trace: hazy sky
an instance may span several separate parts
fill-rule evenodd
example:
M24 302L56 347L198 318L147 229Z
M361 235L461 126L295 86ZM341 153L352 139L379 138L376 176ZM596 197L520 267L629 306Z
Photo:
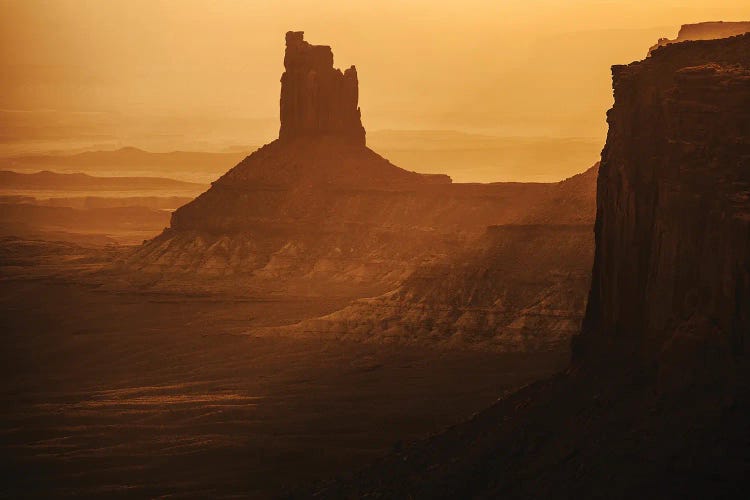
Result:
M357 66L360 78L360 102L366 129L450 129L512 135L602 136L605 130L604 114L611 100L608 66L641 58L658 36L675 36L679 24L709 20L742 20L750 18L750 4L747 0L663 1L615 0L386 0L370 1L90 0L0 0L0 139L4 143L70 141L75 144L128 143L156 149L218 147L272 139L278 129L278 103L285 31L303 29L309 42L332 45L337 67Z

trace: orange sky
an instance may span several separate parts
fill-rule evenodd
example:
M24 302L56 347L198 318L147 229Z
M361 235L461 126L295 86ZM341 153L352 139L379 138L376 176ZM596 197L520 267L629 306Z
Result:
M216 149L271 140L277 132L279 84L285 30L304 30L309 42L332 45L337 66L358 65L364 126L368 129L448 129L506 135L604 137L604 114L610 103L609 65L641 58L659 35L674 37L679 24L707 20L742 20L750 18L750 4L745 0L669 1L581 0L339 1L57 0L0 0L0 134L5 151L17 144L133 145L155 149Z

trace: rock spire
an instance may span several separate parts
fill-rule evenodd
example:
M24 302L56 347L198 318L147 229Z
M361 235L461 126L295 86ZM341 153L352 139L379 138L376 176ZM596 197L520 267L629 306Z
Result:
M333 67L333 54L330 46L312 45L304 40L304 32L286 32L286 48L284 62L285 70L281 78L280 117L281 124L279 138L283 141L293 140L302 137L334 136L350 143L365 145L365 131L361 123L358 101L358 81L356 69L353 65L343 72Z

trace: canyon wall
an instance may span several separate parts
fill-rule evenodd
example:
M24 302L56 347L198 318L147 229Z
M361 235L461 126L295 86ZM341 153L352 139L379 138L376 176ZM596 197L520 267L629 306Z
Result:
M746 498L750 457L750 372L746 351L750 333L750 34L721 40L687 42L665 46L643 61L613 68L615 104L608 114L610 128L598 175L593 276L582 331L573 344L573 362L570 369L501 397L496 404L435 436L397 449L365 470L318 487L317 498Z
M697 350L717 349L729 357L743 353L750 335L750 34L719 40L687 42L663 47L641 62L613 67L614 106L608 113L609 132L601 163L597 189L596 248L591 289L583 329L574 346L575 360L584 364L615 361L627 367L657 361L692 343Z

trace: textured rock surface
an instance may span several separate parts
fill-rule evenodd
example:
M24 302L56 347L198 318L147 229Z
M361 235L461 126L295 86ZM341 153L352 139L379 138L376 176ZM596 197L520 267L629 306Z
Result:
M649 55L656 49L665 45L686 41L705 40L709 40L729 37L739 35L750 32L750 21L730 22L716 21L682 25L676 39L660 38L657 43L649 49Z
M319 487L318 498L745 498L749 487L750 439L750 372L746 351L749 329L750 212L750 34L735 38L668 45L641 62L614 68L615 105L609 114L610 130L598 178L595 264L583 333L574 345L574 364L564 375L530 385L498 401L496 405L435 437L398 450L350 478Z
M397 289L379 297L362 299L339 312L284 329L296 335L321 335L375 342L417 343L434 346L482 348L508 352L545 350L566 351L573 334L578 333L587 297L593 252L594 197L597 166L556 185L557 196L548 200L548 206L541 205L530 211L529 216L539 215L536 224L514 224L490 227L478 242L441 261L418 267ZM563 207L567 204L575 205L589 220L584 224L550 224L550 214L556 213L552 206Z
M281 122L279 138L283 140L291 140L301 137L313 137L333 135L359 145L365 145L365 131L360 120L360 111L358 105L358 82L356 68L352 66L343 72L333 67L333 53L329 46L312 45L304 40L304 32L291 32L286 33L286 49L284 61L285 71L281 78L280 116Z
M737 354L750 339L750 120L750 35L720 40L677 44L664 47L642 62L613 67L615 105L608 115L609 132L598 179L595 264L587 313L581 337L577 344L582 362L615 357L625 364L656 359L678 324L701 317L709 319Z

